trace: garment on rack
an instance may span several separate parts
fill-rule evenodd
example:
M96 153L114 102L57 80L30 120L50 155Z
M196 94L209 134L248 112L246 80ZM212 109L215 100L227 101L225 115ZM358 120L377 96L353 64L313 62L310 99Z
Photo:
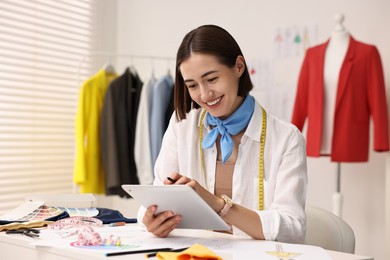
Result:
M170 98L170 99L166 108L166 110L164 120L164 127L163 125L164 133L168 127L170 119L174 111L174 87L172 87Z
M125 183L132 184L139 184L134 157L134 151L135 133L139 101L143 83L135 72L132 73L128 67L125 72L116 79L112 81L105 95L101 117L100 134L101 148L101 155L105 171L106 195L112 195L129 196L120 186Z
M99 129L100 123L100 114L102 109L103 99L110 82L117 77L117 74L108 74L102 69L83 83L80 91L75 125L76 139L76 155L74 167L74 181L80 188L80 193L87 193L104 194L104 172L101 160L100 153Z
M150 137L150 127L149 122L151 117L152 101L152 94L153 88L156 83L156 78L152 75L150 79L147 82L142 88L140 101L138 111L136 126L136 130L135 145L134 149L135 159L137 170L137 174L140 184L152 184L154 179L151 156Z
M172 76L170 74L162 76L156 83L153 89L152 100L152 109L150 121L151 138L150 140L151 144L152 164L153 169L158 155L160 151L162 141L166 128L167 122L165 122L166 118L165 115L169 106L171 99L174 84Z
M331 152L331 161L340 162L363 162L368 161L370 119L372 115L374 126L374 140L373 145L375 151L389 151L389 133L387 108L383 69L379 53L376 47L357 41L350 36L349 46L339 75L334 116L334 123ZM323 117L324 81L323 77L325 53L329 41L308 49L304 59L299 78L292 121L298 128L302 131L306 119L308 119L307 136L307 156L320 157L321 139L323 124Z

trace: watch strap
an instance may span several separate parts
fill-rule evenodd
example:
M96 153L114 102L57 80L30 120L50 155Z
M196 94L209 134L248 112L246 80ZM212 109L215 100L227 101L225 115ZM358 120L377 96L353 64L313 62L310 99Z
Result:
M233 202L227 195L223 194L220 197L224 200L225 204L221 211L218 214L222 217L226 215L230 209L234 204Z

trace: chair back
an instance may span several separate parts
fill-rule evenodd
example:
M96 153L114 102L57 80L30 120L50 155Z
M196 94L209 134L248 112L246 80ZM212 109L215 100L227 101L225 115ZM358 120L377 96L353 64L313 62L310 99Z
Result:
M306 205L307 226L306 227L306 237L305 244L319 246L325 249L330 250L343 252L348 253L354 253L355 249L355 236L353 231L349 224L339 217L335 215L329 211L321 208L309 205Z

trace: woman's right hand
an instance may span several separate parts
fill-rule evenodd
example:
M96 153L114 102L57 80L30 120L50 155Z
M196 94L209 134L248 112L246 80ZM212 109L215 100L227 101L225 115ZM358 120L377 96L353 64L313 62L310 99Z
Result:
M154 214L157 210L157 206L153 205L148 208L147 209L142 220L143 224L145 225L148 232L150 232L156 236L162 238L166 237L177 227L181 220L181 215L176 215L171 211L166 211L156 215Z

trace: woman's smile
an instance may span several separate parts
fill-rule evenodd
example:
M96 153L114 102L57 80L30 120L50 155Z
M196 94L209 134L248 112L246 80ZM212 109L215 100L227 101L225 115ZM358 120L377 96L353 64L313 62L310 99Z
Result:
M220 97L216 99L212 100L214 101L205 102L205 104L211 108L213 108L217 107L220 103L220 100L221 102L223 96L221 97Z

